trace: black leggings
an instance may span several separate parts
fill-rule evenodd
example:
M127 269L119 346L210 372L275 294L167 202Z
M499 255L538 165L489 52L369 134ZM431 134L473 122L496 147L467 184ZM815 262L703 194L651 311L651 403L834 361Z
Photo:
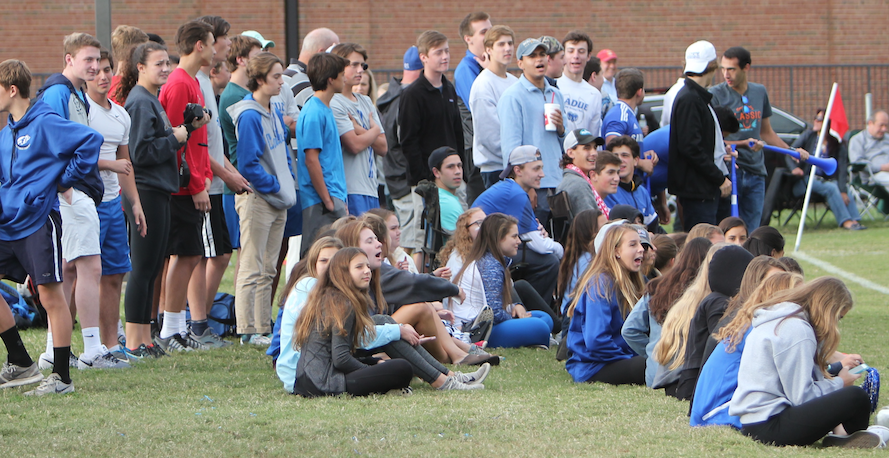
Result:
M406 360L394 359L383 362L345 374L346 392L353 396L366 396L370 394L383 394L391 390L408 387L413 376L411 366Z
M124 209L126 213L130 238L130 254L132 270L127 283L125 299L126 323L150 324L155 278L162 268L170 229L170 194L162 191L138 188L139 195L147 226L147 232L144 238L140 235L133 216L131 203L124 197Z
M607 365L600 370L591 378L586 382L600 382L615 385L631 384L638 385L644 385L645 358L641 356L635 356L629 359L620 360Z
M554 312L547 302L543 299L534 287L527 280L519 280L514 282L514 289L519 299L527 311L537 310L547 313L552 318L553 324L553 333L559 333L562 328L562 324L559 318Z
M370 350L372 354L380 351L384 352L391 358L399 358L405 360L411 365L414 374L430 384L436 381L440 375L449 373L449 370L433 357L420 345L412 346L406 341L401 339L383 346L378 349ZM390 315L375 315L372 317L375 324L398 324Z
M849 386L794 407L790 407L762 422L742 425L741 432L759 442L780 446L791 445L802 446L814 444L841 423L848 434L866 429L869 422L871 405L867 393L858 386Z

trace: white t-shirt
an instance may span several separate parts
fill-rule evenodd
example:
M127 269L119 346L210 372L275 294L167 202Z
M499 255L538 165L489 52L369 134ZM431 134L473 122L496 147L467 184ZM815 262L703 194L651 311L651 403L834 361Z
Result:
M679 78L675 84L668 90L664 97L662 111L660 121L660 127L665 127L670 124L673 104L678 93L685 85L685 78Z
M100 150L100 160L106 160L113 161L117 160L118 145L128 145L131 122L130 116L124 108L112 102L109 110L90 98L89 122L91 127L103 135L104 140ZM100 170L100 175L103 181L104 189L103 202L107 202L119 196L121 190L117 173L109 170Z
M207 124L207 138L208 152L210 157L219 164L223 165L225 160L223 137L219 115L218 107L212 83L209 76L198 70L196 77L200 85L201 90L205 103L204 108L210 111L212 118L209 124ZM224 185L223 180L214 174L209 191L209 195L218 195L223 193Z
M557 79L558 88L563 94L565 110L563 117L566 132L572 131L576 129L587 129L597 137L601 129L602 96L600 91L586 81L575 82L565 75Z
M369 147L364 151L354 155L343 148L343 161L346 175L347 191L348 195L362 195L374 197L378 197L378 188L373 148ZM357 102L353 102L341 94L335 94L330 103L330 107L333 112L339 135L343 135L354 130L354 125L348 116L351 115L364 129L369 129L371 116L375 125L379 126L383 134L382 124L375 106L369 97L359 94L352 94L357 98Z

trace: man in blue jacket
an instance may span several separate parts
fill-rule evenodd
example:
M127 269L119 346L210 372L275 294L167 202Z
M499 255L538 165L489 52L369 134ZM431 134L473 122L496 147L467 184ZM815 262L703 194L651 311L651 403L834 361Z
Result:
M54 360L66 363L53 365L53 373L28 395L63 394L75 391L67 363L69 359L72 321L62 289L61 223L59 213L53 208L57 203L57 193L69 195L73 185L83 180L96 166L103 137L94 130L59 117L45 102L38 100L30 107L31 73L22 61L8 60L0 64L0 112L9 112L8 124L0 133L0 252L0 276L22 284L29 274L36 285L43 305L47 312L54 338L53 349ZM0 388L36 382L43 379L22 345L7 305L0 302L0 334L9 351L9 359L0 376Z

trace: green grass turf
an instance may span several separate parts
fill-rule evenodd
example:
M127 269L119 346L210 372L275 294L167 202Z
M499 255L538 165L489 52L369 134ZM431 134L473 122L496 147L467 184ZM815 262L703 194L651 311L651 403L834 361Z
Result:
M413 397L391 397L304 399L284 393L268 358L260 348L236 345L227 349L183 354L139 364L129 371L72 372L77 392L67 396L32 399L23 396L24 388L0 390L0 439L7 456L195 456L230 457L251 456L799 456L847 456L886 453L882 451L855 452L808 447L783 449L759 445L728 428L689 428L686 414L688 405L646 388L575 384L554 357L555 350L520 349L495 351L507 359L490 374L483 392L439 393L415 379ZM884 286L888 267L889 223L865 221L870 231L845 232L826 220L819 229L806 230L802 250ZM886 296L849 282L857 306L841 321L842 351L861 353L868 364L882 370L889 366L885 352L889 317ZM44 348L45 330L23 331L26 345L35 358ZM809 280L826 273L802 261ZM793 244L795 225L784 231L790 257ZM74 351L81 349L80 331L74 331ZM232 292L231 278L226 277L222 290Z

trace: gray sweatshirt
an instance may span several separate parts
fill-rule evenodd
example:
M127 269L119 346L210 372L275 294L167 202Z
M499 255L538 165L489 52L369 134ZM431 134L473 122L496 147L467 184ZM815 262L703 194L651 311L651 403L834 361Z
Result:
M249 182L258 195L274 208L285 211L296 203L296 187L286 140L286 129L281 119L283 115L272 103L272 111L268 111L248 95L245 99L227 108L236 128L238 143L238 170Z
M843 388L843 379L837 378L826 379L814 360L818 345L813 328L808 321L808 315L800 310L800 306L787 301L755 312L750 333L746 341L739 368L738 385L729 405L729 415L740 417L742 426L765 421L789 407L798 406L811 400Z

